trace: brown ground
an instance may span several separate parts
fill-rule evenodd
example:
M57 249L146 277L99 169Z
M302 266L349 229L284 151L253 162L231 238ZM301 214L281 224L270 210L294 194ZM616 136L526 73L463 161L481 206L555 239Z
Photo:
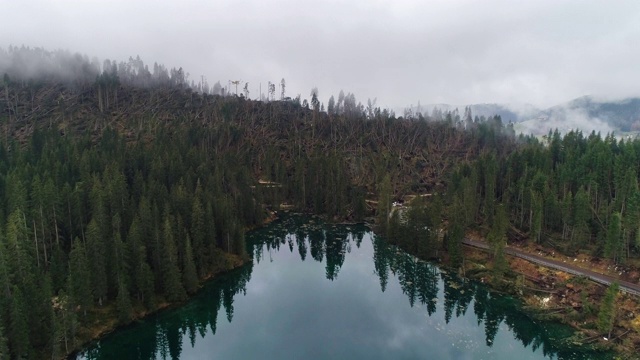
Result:
M520 295L526 308L542 317L559 320L570 325L580 331L576 336L576 341L583 343L597 342L606 347L613 347L621 353L625 359L636 359L640 348L640 298L623 293L618 294L616 324L610 339L605 341L595 328L600 303L606 288L589 280L552 269L539 266L523 259L508 256L507 260L513 273L506 281L511 282L511 289ZM570 258L539 246L529 246L523 243L519 246L510 245L529 252L551 258L564 260L581 267L636 283L640 273L637 268L616 266L602 259L595 259L585 255ZM490 254L475 248L465 247L465 271L491 266ZM485 282L491 282L491 274L485 271L480 277ZM475 233L467 234L472 240L482 240L482 235Z

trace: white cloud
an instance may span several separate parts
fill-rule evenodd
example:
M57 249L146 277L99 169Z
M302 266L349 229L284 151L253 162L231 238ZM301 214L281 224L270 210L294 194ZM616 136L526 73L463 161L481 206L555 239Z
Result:
M497 0L477 1L292 1L227 0L223 1L115 1L105 2L27 0L3 3L3 13L8 14L0 24L0 46L17 45L40 46L50 49L62 48L96 57L123 60L139 54L147 63L160 62L170 67L181 66L195 78L205 75L211 84L219 79L224 84L231 78L248 82L255 96L260 82L287 80L289 94L307 96L312 87L317 86L324 101L341 89L355 93L359 100L377 97L379 105L393 107L421 103L529 103L545 107L587 94L613 97L640 96L635 81L640 75L636 62L640 37L640 2L631 0L614 2L566 0L518 1Z

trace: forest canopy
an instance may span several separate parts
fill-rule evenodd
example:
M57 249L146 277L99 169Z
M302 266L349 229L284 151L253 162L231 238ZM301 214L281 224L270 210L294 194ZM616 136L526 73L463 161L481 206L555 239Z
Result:
M88 326L110 305L121 323L130 322L135 312L152 311L162 303L182 302L209 275L229 268L246 257L244 231L261 224L269 212L287 205L297 210L322 215L331 220L361 222L376 215L379 228L390 240L425 258L444 248L455 255L467 228L490 227L496 251L513 235L569 253L584 251L622 263L637 256L640 245L640 193L637 182L640 141L619 139L612 135L551 132L543 139L515 135L512 124L504 124L499 116L474 117L470 110L408 114L400 118L369 101L365 107L350 93L330 97L326 110L314 88L311 104L285 97L283 78L279 101L269 85L269 101L255 101L240 95L221 96L223 87L189 82L186 72L154 64L151 69L136 57L127 62L99 61L68 52L14 47L0 51L0 229L0 352L8 351L12 358L63 356L87 339ZM404 215L393 211L393 202L402 202L406 195L419 195ZM446 244L437 234L445 219L449 225Z

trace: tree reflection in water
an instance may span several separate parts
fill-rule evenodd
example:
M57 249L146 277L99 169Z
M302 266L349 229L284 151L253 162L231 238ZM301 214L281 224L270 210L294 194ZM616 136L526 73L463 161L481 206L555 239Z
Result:
M447 324L454 318L465 316L471 307L479 326L484 326L485 342L488 347L492 346L502 324L506 324L515 338L533 351L540 348L547 357L562 359L576 359L585 358L581 352L586 350L570 346L558 339L558 328L533 321L522 312L512 298L490 293L484 285L463 279L428 262L422 261L388 244L382 239L374 235L363 225L330 225L306 216L288 215L262 229L252 232L247 238L248 253L253 255L253 261L218 278L203 288L198 296L206 301L191 301L177 311L170 311L143 321L154 326L135 326L137 340L134 345L104 348L99 343L82 354L87 359L111 359L116 358L139 359L179 359L182 351L183 339L187 336L192 347L210 331L215 335L220 310L224 308L224 315L229 323L234 319L234 297L241 293L245 294L255 263L272 260L272 255L279 251L297 252L302 261L324 262L326 279L333 281L337 279L345 260L353 245L359 248L367 234L372 240L374 268L383 293L388 289L390 281L397 281L411 307L423 307L430 317L438 311L444 311L444 319ZM439 291L442 291L443 305L438 307Z

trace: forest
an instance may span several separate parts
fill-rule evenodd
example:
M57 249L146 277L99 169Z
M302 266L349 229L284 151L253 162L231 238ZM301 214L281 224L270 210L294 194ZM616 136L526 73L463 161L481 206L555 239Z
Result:
M280 101L273 94L261 102L202 83L190 83L185 72L155 64L152 71L138 58L123 62L99 62L80 55L22 47L0 51L0 266L0 353L13 358L60 358L93 337L91 332L110 319L124 325L136 316L185 299L197 290L204 279L248 260L244 232L262 224L271 212L287 206L335 221L361 222L375 217L380 234L422 258L435 258L440 251L449 252L455 267L461 262L461 241L467 229L484 228L497 254L508 241L528 239L568 254L582 252L624 263L638 259L640 216L640 195L637 182L640 141L621 140L612 135L550 132L544 139L514 134L512 124L503 124L500 117L474 117L470 110L398 116L369 102L362 106L351 93L331 97L326 108L312 90L311 101L286 97L283 79ZM405 212L394 211L393 202L402 202L407 195L418 195Z

